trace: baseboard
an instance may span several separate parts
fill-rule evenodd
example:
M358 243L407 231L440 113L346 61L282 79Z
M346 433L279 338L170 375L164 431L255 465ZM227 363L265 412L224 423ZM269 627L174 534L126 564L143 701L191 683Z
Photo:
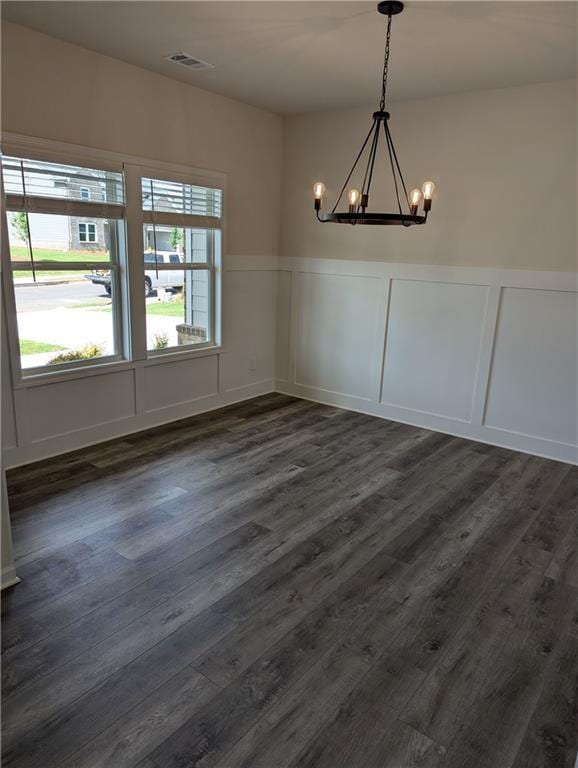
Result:
M16 575L15 567L9 567L5 568L2 568L0 572L0 591L14 586L20 583L21 579Z
M378 417L480 442L578 466L578 447L547 440L533 436L516 433L427 413L400 408L322 389L309 387L277 380L274 391L312 401Z
M138 417L133 417L56 437L47 439L24 446L7 450L3 456L4 466L8 469L56 456L113 439L119 438L204 413L212 411L276 391L272 378L230 390L200 398L184 403L148 412Z

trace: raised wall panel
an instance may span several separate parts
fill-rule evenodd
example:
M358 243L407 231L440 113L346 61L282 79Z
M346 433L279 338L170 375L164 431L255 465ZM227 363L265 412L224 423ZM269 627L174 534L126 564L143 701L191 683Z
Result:
M277 307L277 270L262 270L260 271L231 271L225 273L223 283L223 338L224 350L221 360L221 385L224 392L251 386L259 381L272 380L275 374L276 311Z
M218 393L218 358L216 354L211 356L195 358L146 367L141 371L144 378L144 395L145 411L149 412L188 402Z
M376 342L379 333L381 300L384 289L384 281L371 277L328 274L300 273L299 277L296 364L296 383L303 386L312 387L365 399L371 398L376 366Z
M1 338L2 342L1 357L1 429L2 451L15 447L17 443L12 390L9 362L8 349L8 345L6 337L6 323L2 322Z
M390 297L382 391L382 401L391 405L465 421L470 421L488 289L484 286L436 282L393 280Z
M285 271L280 271L278 275L278 295L277 318L276 349L276 378L283 381L289 380L290 374L290 335L291 313L291 281L292 277L291 272Z
M108 373L96 369L78 375L72 371L70 380L60 376L12 389L6 357L8 346L4 344L2 403L3 456L7 466L33 461L188 416L272 391L275 374L275 356L277 320L278 259L247 256L224 260L229 265L222 273L222 348L188 357L184 349L182 356L159 357L148 362L122 363L122 368Z
M496 428L575 445L577 441L576 411L577 407L577 337L578 295L572 292L515 288L503 288L485 413L485 425Z
M33 442L135 416L134 385L134 375L131 370L107 374L97 375L93 377L52 383L30 388L27 394L28 419L30 438Z

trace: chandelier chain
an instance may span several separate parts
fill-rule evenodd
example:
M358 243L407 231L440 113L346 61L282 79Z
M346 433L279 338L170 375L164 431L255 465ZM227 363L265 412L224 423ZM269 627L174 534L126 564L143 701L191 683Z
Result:
M388 73L388 69L390 50L391 27L392 23L392 16L390 13L388 17L386 37L384 57L384 62L382 80L382 90L380 104L380 110L384 110L386 102L386 93Z

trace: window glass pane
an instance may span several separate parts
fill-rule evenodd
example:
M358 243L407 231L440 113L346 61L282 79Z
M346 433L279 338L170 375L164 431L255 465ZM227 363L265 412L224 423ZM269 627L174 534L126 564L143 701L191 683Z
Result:
M78 271L65 274L61 272L56 276L51 272L36 272L37 283L33 282L31 272L15 281L15 291L21 363L23 369L45 366L49 368L58 363L75 363L115 354L113 304L108 292L111 282L109 273L103 271L101 282L95 282Z
M145 262L150 263L155 261L155 248L159 265L165 263L212 263L212 252L211 243L216 231L211 229L202 229L156 225L145 224L143 230L145 252L144 256Z
M213 188L196 186L181 183L156 179L142 178L142 202L143 210L150 211L200 215L220 217L222 210L222 190Z
M166 348L205 343L212 340L210 336L210 270L183 270L182 287L175 289L170 288L170 284L174 282L176 271L158 270L158 281L153 283L153 293L146 298L147 345L150 351Z
M93 202L124 204L123 173L91 169L75 166L9 157L4 157L2 162L4 185L6 194L36 196L79 201L86 200Z
M112 258L111 254L117 251L122 222L105 219L85 219L81 220L77 217L61 215L28 213L29 233L35 261L68 262L72 261L109 262ZM30 256L27 221L24 212L7 212L11 261L22 261L30 263Z

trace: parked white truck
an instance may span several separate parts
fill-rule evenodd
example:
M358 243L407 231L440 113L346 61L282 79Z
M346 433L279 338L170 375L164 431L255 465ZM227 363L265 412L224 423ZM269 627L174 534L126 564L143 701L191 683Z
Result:
M144 283L145 297L149 296L159 288L174 290L182 290L184 283L184 270L168 270L160 268L165 264L181 264L182 260L178 253L157 252L156 257L154 252L145 252L144 257L145 265L151 265L144 271ZM111 280L110 271L97 269L84 277L96 285L102 285L107 293L111 295ZM158 264L158 271L154 268Z

